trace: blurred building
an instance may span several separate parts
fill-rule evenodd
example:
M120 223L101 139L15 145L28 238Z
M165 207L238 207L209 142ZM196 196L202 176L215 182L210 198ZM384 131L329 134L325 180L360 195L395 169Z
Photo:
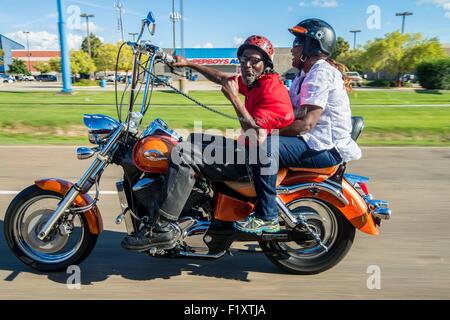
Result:
M31 73L39 74L35 67L37 63L42 62L47 62L53 58L60 58L60 50L29 50L31 51L25 50L12 50L12 58L18 59L24 61Z
M26 48L22 45L0 34L0 48L1 52L0 57L0 73L7 73L9 69L9 65L12 63L12 51L15 49L24 49Z
M208 66L223 72L233 74L240 72L239 63L237 56L237 48L186 48L184 51L184 57L188 60L198 64ZM274 60L275 70L283 77L288 73L297 73L296 69L292 68L292 57L290 52L290 48L275 48L275 53ZM157 65L155 70L157 74L171 75L170 69L166 66L160 64ZM191 72L198 77L198 80L206 80L203 76L194 71ZM166 49L167 52L171 53L172 49ZM181 54L181 52L177 52L177 54Z

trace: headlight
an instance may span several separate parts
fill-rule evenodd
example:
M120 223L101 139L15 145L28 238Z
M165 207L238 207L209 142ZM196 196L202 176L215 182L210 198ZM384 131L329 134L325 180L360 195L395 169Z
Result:
M109 136L111 132L112 131L100 131L102 132L96 131L92 131L88 133L88 138L90 143L95 144L101 144L105 142Z

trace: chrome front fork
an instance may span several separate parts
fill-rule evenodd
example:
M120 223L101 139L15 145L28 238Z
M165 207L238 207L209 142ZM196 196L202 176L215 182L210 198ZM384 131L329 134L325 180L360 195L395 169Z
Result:
M110 160L109 156L111 151L116 145L117 141L125 130L124 124L118 127L102 150L99 153L96 158L77 183L75 183L59 204L55 211L39 232L38 237L42 242L49 235L54 226L60 219L80 193L84 193L88 192L90 187L94 184L97 177L107 166Z

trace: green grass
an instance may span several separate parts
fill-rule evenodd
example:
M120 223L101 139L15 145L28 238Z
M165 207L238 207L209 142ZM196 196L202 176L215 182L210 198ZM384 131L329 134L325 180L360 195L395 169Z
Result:
M87 143L87 134L82 123L82 114L87 113L101 113L116 117L114 93L101 91L92 92L82 91L69 96L46 92L0 92L0 144L60 144ZM450 90L439 93L420 93L412 91L359 91L350 94L352 104L372 106L360 106L353 108L353 114L364 116L366 127L358 143L364 145L403 145L450 146L450 108L442 107L420 107L408 108L400 107L378 108L372 105L404 104L450 104ZM161 117L173 128L193 129L194 121L202 120L203 129L215 128L221 130L239 127L238 122L220 116L200 108L182 96L167 92L155 92L152 101L154 105L147 114L142 124L147 125L155 117ZM190 92L196 99L233 116L233 109L220 92Z

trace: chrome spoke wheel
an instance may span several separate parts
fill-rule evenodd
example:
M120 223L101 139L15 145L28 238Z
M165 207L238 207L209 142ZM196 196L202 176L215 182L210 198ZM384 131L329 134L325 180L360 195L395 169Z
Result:
M322 202L314 199L304 198L291 202L288 206L289 209L294 216L299 220L303 218L310 228L320 239L323 245L330 249L336 241L337 235L337 223L336 216L329 206ZM281 248L290 252L294 256L306 259L313 259L319 257L327 252L327 251L319 242L313 239L300 242L290 242L280 243Z
M69 259L75 255L79 249L83 240L85 234L83 221L80 216L69 214L49 235L44 241L40 240L37 236L41 228L49 219L55 210L61 198L50 195L44 195L32 198L25 202L19 208L13 222L13 234L15 241L24 254L30 258L41 263L54 264L60 263Z

